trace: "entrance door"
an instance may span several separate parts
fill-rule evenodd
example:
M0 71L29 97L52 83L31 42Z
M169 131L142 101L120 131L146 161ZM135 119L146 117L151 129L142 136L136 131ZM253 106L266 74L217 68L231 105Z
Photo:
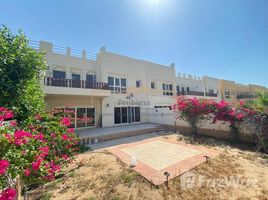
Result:
M77 108L77 117L76 124L77 128L82 127L86 127L86 119L85 121L86 115L86 108Z
M140 114L140 108L138 107L115 107L114 110L114 123L116 124L131 123L135 122L139 122L141 121Z

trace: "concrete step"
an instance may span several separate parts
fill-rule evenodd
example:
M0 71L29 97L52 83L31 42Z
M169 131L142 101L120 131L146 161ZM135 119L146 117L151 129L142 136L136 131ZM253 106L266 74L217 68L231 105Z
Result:
M87 136L89 137L83 136L85 137L80 138L80 143L88 145L89 144L95 144L100 142L113 140L128 137L135 136L152 133L157 133L162 132L167 130L165 126L162 126L160 125L153 128L148 128L136 130L126 131L119 132L111 134L109 134L98 136Z

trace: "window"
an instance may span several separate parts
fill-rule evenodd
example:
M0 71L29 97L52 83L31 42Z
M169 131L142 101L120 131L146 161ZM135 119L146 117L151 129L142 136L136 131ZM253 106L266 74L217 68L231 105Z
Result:
M66 72L63 71L53 70L53 78L56 78L61 79L59 78L64 79L65 79L66 75Z
M140 111L140 107L114 107L114 123L116 124L131 123L136 122L140 122L141 120Z
M151 89L155 89L155 82L151 82Z
M208 92L208 93L213 94L214 93L213 89L209 89Z
M114 93L126 93L126 79L124 78L120 78L116 77L108 76L108 83L109 87L112 91Z
M229 99L230 97L230 91L229 90L225 90L224 93L226 99Z
M173 89L172 84L168 84L164 83L162 85L163 95L172 96L173 96Z
M176 89L177 95L180 95L180 86L176 86Z
M188 87L186 87L186 89L187 95L190 91L190 88Z
M96 82L96 75L94 74L86 74L86 82L85 87L88 88L95 88Z
M80 88L81 87L80 74L72 74L72 87Z
M136 88L142 87L141 86L141 80L137 80L136 83Z

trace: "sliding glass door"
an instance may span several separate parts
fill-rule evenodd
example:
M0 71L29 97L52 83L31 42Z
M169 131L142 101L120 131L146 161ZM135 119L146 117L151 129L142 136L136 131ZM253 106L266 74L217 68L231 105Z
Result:
M117 124L121 124L130 123L139 122L141 121L140 114L140 107L115 107L114 110L114 123Z

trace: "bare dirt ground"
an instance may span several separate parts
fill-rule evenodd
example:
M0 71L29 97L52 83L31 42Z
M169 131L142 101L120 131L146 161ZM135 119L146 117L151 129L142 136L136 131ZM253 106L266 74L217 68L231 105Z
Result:
M28 199L43 199L72 200L76 199L85 200L97 200L101 199L114 200L142 200L146 199L151 200L160 200L165 199L169 200L178 199L188 200L217 199L234 199L245 200L249 199L268 200L268 155L254 152L240 145L236 147L232 146L227 142L209 138L201 137L187 137L180 135L174 135L162 136L168 140L183 140L189 143L200 145L204 145L209 148L213 148L222 151L221 155L191 170L181 177L176 178L169 182L169 190L165 185L159 186L154 186L149 182L134 171L126 167L118 158L104 150L97 152L90 152L79 155L73 164L69 168L65 170L65 175L55 181L29 192ZM183 187L190 185L185 184L185 177L189 175L195 177L190 188Z

